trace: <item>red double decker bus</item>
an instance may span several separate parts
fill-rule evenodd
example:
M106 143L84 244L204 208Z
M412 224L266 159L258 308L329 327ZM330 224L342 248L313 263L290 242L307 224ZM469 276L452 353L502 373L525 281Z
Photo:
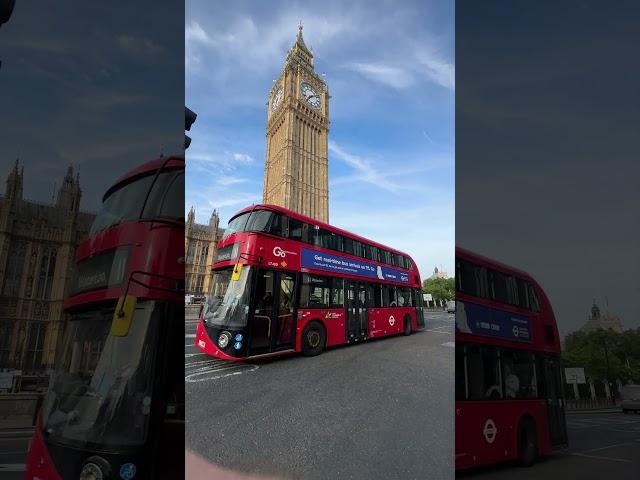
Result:
M167 157L140 166L117 181L104 195L102 207L93 224L89 239L79 246L76 255L76 275L70 294L64 306L68 319L50 387L38 416L36 430L29 447L27 473L28 480L136 478L182 478L184 474L183 452L184 444L183 294L184 290L184 158Z
M517 459L525 466L532 464L537 457L568 445L563 396L563 376L560 359L560 340L553 311L545 293L533 278L526 273L461 249L456 248L456 434L456 469L462 469Z
M196 334L195 345L206 353L223 359L236 360L298 351L308 356L319 354L327 347L401 333L408 335L413 331L423 329L425 324L420 278L416 265L408 255L286 209L271 205L256 205L245 209L233 216L218 246L212 290L202 311Z

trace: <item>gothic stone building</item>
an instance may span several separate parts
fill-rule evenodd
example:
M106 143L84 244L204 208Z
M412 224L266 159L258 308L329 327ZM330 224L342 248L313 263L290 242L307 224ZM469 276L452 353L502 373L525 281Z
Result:
M267 107L266 155L263 196L264 203L275 204L328 223L328 143L329 121L329 95L325 81L314 70L312 54L304 43L301 25L296 41L287 56L284 68L270 91Z
M224 230L219 228L219 216L216 210L213 211L209 221L209 225L203 225L195 222L195 211L192 207L187 217L187 221L185 227L185 250L186 254L185 265L185 290L186 294L201 295L208 293L211 286L212 274L212 266L215 259L216 249L217 243L222 237Z
M28 384L43 379L42 375L53 366L56 350L61 340L64 326L63 301L67 296L73 272L76 247L88 234L94 215L79 211L81 192L78 177L69 166L54 204L43 204L23 199L23 185L24 171L17 162L8 175L4 197L0 197L0 368L22 370L22 376L18 378L17 389L29 389Z

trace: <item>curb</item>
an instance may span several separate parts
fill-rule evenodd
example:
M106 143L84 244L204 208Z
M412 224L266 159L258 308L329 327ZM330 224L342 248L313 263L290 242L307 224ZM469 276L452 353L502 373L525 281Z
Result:
M622 409L619 407L615 407L617 408L595 409L573 410L566 410L567 415L568 414L582 414L593 413L622 413Z

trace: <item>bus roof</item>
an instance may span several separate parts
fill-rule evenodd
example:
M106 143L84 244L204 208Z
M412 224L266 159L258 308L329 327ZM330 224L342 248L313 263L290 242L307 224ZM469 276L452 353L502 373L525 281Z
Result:
M456 258L460 257L482 265L491 267L496 270L500 270L504 273L511 273L516 275L533 283L537 283L531 275L523 271L503 263L493 260L460 247L456 247Z
M247 207L239 211L231 217L229 221L244 213L254 210L272 210L283 214L306 223L312 224L331 232L348 237L355 240L398 254L403 255L410 259L415 269L417 269L417 265L411 256L404 252L387 246L336 227L330 225L315 219L277 205L267 204L255 204Z
M162 157L162 156L154 160L147 162L136 167L119 178L105 193L103 197L103 201L115 190L119 188L123 184L128 182L132 179L154 171L162 167L164 163L165 168L184 168L185 162L184 157L180 156L176 156Z

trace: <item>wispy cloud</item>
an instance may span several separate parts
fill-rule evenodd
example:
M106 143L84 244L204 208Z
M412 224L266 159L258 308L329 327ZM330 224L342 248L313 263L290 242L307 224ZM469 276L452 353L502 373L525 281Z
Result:
M374 185L393 193L397 192L400 186L388 180L387 176L381 172L374 166L370 160L347 152L340 147L333 141L329 141L329 151L337 156L341 160L354 169L357 173L353 177L349 177L348 181L354 179ZM342 183L337 178L333 184Z
M376 63L366 63L354 62L346 67L362 74L371 80L378 82L396 89L403 89L415 84L415 80L412 74L405 69L388 65Z
M443 59L435 53L423 50L418 52L416 56L418 64L421 68L420 70L428 79L441 86L451 90L455 90L455 68L453 64Z

